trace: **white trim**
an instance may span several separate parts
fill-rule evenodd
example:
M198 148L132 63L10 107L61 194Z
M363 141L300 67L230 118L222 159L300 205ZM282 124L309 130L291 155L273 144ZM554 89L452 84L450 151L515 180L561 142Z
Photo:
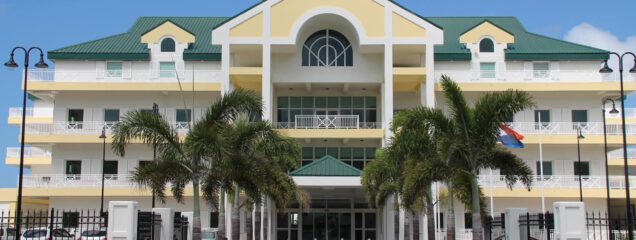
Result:
M361 177L345 177L313 176L294 176L293 179L295 183L299 186L306 187L361 187Z

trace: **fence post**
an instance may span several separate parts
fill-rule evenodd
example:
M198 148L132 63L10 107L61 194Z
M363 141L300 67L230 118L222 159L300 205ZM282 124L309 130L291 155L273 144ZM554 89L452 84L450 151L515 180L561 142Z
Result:
M585 207L583 202L555 202L553 206L554 208L555 237L556 240L586 240L587 238L586 224Z
M49 218L50 216L49 223L49 229L53 230L54 228L54 222L55 214L54 216L55 211L54 213L54 208L51 208Z
M187 236L187 240L192 240L193 224L193 212L183 212L182 211L181 216L186 218L188 221Z
M169 208L153 208L152 210L152 214L156 214L160 215L162 221L161 222L161 226L159 240L172 240L174 235L174 212Z
M525 224L526 222L527 238L525 239L531 239L530 225L531 221L530 218L530 214L528 211L526 214L526 220Z
M517 240L521 238L521 232L519 220L521 215L529 211L525 208L506 208L505 211L505 220L504 224L505 228L505 240Z
M550 215L549 211L546 211L546 213L544 217L544 228L546 232L546 240L550 240L551 235L550 232L552 224L551 223L549 217L550 219Z
M138 202L132 201L110 201L109 204L108 213L109 211L108 218L107 239L112 240L137 240L138 222Z

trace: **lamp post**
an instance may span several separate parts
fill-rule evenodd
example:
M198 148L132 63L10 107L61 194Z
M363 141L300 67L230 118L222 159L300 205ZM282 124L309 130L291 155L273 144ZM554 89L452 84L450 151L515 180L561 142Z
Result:
M159 116L159 108L158 104L154 103L153 102L152 112L157 116ZM155 163L156 159L156 143L153 143L153 164ZM152 197L152 201L151 206L154 210L155 206L155 194L153 190Z
M630 190L627 151L627 146L625 114L625 104L624 81L623 73L624 71L623 60L627 55L631 55L634 59L634 66L628 71L631 73L636 73L636 54L630 52L626 52L621 55L615 52L611 52L609 56L613 55L618 57L619 63L620 96L621 106L621 114L623 149L624 171L625 182L626 200L627 221L628 235L628 239L634 240L633 225ZM613 71L608 65L607 60L604 60L604 66L598 71L601 73L612 73Z
M35 65L35 67L44 69L49 67L44 60L44 55L42 49L38 47L32 47L28 49L19 46L14 48L11 52L9 61L3 65L9 68L16 68L20 66L14 61L14 57L16 50L21 50L24 54L24 69L23 92L22 110L21 133L21 139L19 172L18 189L16 209L16 232L19 236L21 232L20 225L21 227L22 201L22 192L23 184L24 164L25 138L26 109L27 97L28 68L29 70L30 55L31 51L36 50L40 52L40 59Z
M578 126L577 127L577 144L578 162L577 172L578 171L579 184L580 202L583 202L582 187L582 173L581 169L582 165L581 161L580 144L580 140L585 138L582 133L582 130L580 125Z
M104 169L105 171L105 162L106 142L106 126L102 127L101 135L98 137L103 140L102 162L102 167L101 186L101 195L100 214L101 217L104 213L104 208L103 210L104 204L104 188L105 174Z
M602 113L604 138L605 168L606 190L607 219L612 219L611 218L610 199L609 173L608 153L607 136L606 110L606 104L610 101L612 104L612 109L608 112L613 115L619 113L619 112L616 108L614 99L609 98L605 98L602 103ZM608 222L608 227L611 231L612 227L611 224L611 220L610 220Z

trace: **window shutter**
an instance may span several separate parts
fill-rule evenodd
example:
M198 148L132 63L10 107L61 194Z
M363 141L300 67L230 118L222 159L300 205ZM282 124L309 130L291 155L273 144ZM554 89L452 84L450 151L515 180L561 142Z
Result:
M480 63L477 61L473 59L471 62L472 66L471 77L470 75L471 80L478 80L480 77L481 70L480 67Z
M132 62L123 62L122 67L122 77L125 79L131 79L132 77Z
M506 66L504 61L498 61L500 62L496 62L496 70L495 68L496 74L496 78L499 80L506 80Z
M534 71L533 67L533 63L531 62L524 62L524 80L532 80L533 78L533 71Z
M106 75L106 62L104 61L96 61L96 75L97 79L104 79Z
M559 66L560 68L560 63L555 61L554 62L550 62L550 76L552 80L560 80L560 71Z

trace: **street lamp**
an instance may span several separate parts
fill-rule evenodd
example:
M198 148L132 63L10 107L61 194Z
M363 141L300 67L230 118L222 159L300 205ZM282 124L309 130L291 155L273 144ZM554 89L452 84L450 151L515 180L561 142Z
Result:
M11 51L10 58L4 65L9 68L16 68L20 66L14 61L14 57L16 50L22 50L25 56L24 59L24 70L23 93L22 111L21 130L21 139L19 173L18 189L16 209L16 232L19 236L21 232L20 228L22 209L22 191L23 185L24 163L25 140L26 106L28 93L27 92L28 73L30 56L31 51L36 50L40 52L40 58L34 67L43 69L48 67L44 60L44 55L42 49L38 47L32 47L27 50L26 48L18 46Z
M577 127L577 143L578 163L578 168L577 166L579 181L579 186L580 198L580 202L583 202L582 187L582 173L581 169L582 165L581 161L580 144L580 140L585 138L582 133L581 125L580 125L578 126Z
M155 116L159 116L159 108L158 104L154 103L153 104L152 111ZM155 164L156 158L156 143L153 143L153 163L151 164ZM152 197L152 202L151 206L154 210L155 206L155 194L153 190Z
M104 184L105 178L104 174L105 162L106 142L106 126L102 127L101 135L98 137L103 140L102 162L102 167L101 186L101 197L100 212L100 216L104 214L103 208L104 206Z
M612 98L605 98L602 103L602 113L604 138L605 168L606 190L607 219L611 219L610 197L609 174L608 152L607 137L606 109L606 104L611 101L612 105L612 109L608 112L613 115L620 112L616 109L615 102ZM612 227L611 224L611 220L608 220L608 227L611 231Z
M628 164L627 151L627 146L625 114L625 103L624 82L624 78L623 74L624 70L623 61L625 56L630 55L634 58L634 66L628 71L631 73L636 73L636 54L630 52L626 52L621 55L615 52L611 52L609 58L612 55L618 57L619 71L620 89L621 113L622 131L623 149L624 171L625 182L626 200L627 221L628 233L628 239L634 239L632 213L631 202ZM612 73L613 71L608 65L608 61L604 60L604 66L598 71L601 73Z

